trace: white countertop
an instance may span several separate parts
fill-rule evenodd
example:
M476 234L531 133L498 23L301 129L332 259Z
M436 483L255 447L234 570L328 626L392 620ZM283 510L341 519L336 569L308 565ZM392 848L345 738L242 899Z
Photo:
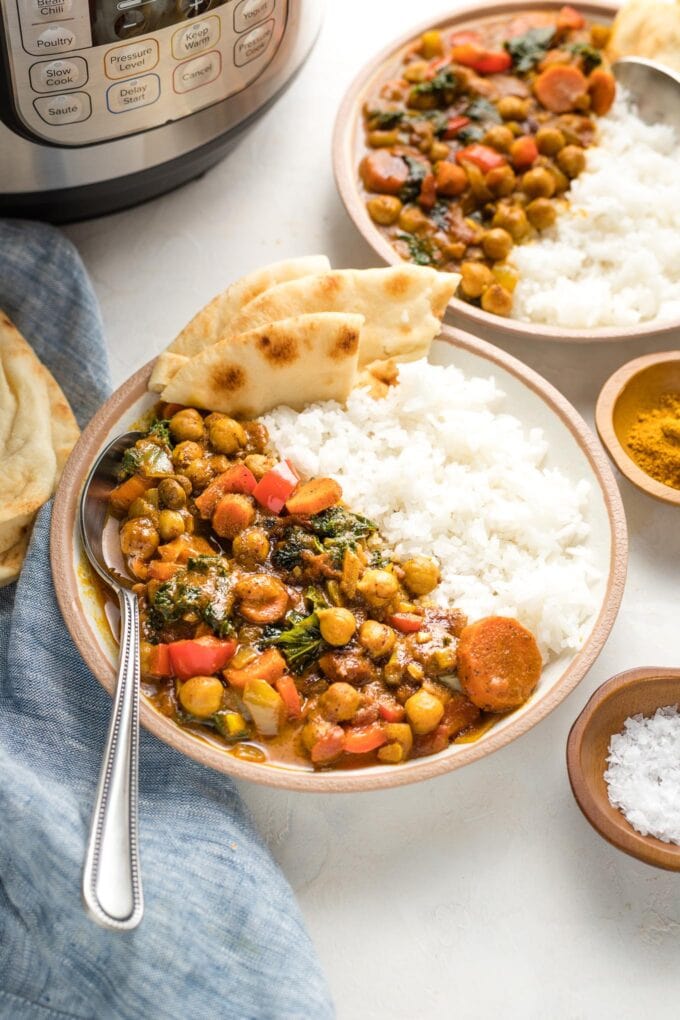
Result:
M607 646L585 681L551 716L517 742L477 764L428 783L384 792L333 796L287 794L245 784L240 788L273 852L293 886L328 975L341 1020L411 1020L422 1017L627 1020L678 1017L680 926L680 876L655 871L610 847L587 825L571 797L563 753L569 727L592 691L612 674L638 665L680 665L677 583L680 543L677 509L652 502L620 479L631 537L630 567L623 606ZM112 217L68 227L93 278L104 311L114 385L162 349L202 304L244 271L287 256L326 252L335 266L372 266L376 260L346 215L334 188L329 143L336 108L355 72L383 44L444 6L437 0L346 1L330 4L324 29L312 57L290 89L223 162L198 181L142 207ZM590 421L597 391L609 373L633 356L678 344L678 337L664 344L544 345L528 342L507 343L507 349L554 382Z

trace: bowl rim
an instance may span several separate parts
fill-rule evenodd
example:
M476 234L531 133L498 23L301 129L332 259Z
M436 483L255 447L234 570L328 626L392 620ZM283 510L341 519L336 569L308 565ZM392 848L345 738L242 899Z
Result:
M583 647L573 657L551 690L501 730L492 730L481 740L429 758L418 758L390 771L362 770L318 772L295 770L263 763L248 763L195 737L155 710L143 697L141 703L140 721L152 733L189 757L231 775L265 785L309 792L349 792L384 789L435 777L487 756L522 735L548 715L581 681L601 651L616 618L624 590L627 565L628 543L624 508L612 470L593 432L565 397L535 371L502 350L471 335L445 326L437 339L482 358L492 367L499 366L531 389L567 427L588 460L602 493L609 521L610 549L609 571L600 610ZM51 528L50 555L57 601L68 629L87 666L108 692L112 693L116 676L79 604L73 549L74 522L80 492L88 470L107 435L127 408L144 393L154 362L150 361L122 384L98 411L83 432L68 461L55 498Z
M386 64L390 62L399 50L424 31L471 21L476 18L507 15L524 11L560 9L564 0L480 0L480 2L462 7L419 23L380 50L361 69L351 82L342 99L335 120L332 139L332 161L336 186L349 217L368 245L389 265L405 264L367 214L357 181L354 155L357 124L364 94ZM449 302L448 309L455 327L476 332L493 329L505 339L516 338L550 342L577 343L610 342L651 338L657 339L677 330L680 325L680 319L618 327L612 326L583 329L571 329L496 316L454 297ZM578 6L584 13L612 19L620 5L613 0L587 0Z
M652 836L644 836L633 829L621 812L621 824L616 824L601 807L599 798L593 795L591 785L586 781L581 763L581 751L585 735L602 706L611 698L626 688L635 687L663 679L680 679L680 668L666 667L637 667L617 674L598 687L588 700L572 725L566 742L566 759L568 776L574 798L584 817L600 836L616 848L648 865L674 871L680 871L680 846L665 843Z
M613 419L617 403L628 384L638 375L653 366L665 363L680 363L680 350L655 353L636 358L619 367L605 382L597 398L595 413L595 421L598 434L608 454L619 470L636 488L658 500L673 505L680 506L680 491L657 481L640 468L627 452L621 443L614 427Z

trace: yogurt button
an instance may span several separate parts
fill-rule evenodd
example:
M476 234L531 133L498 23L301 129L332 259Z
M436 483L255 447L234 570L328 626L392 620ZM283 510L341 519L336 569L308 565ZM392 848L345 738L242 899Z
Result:
M113 79L128 77L154 68L159 61L159 49L158 42L154 39L145 39L112 48L107 51L104 57L104 65L106 76Z
M160 93L160 79L155 73L137 78L130 79L110 86L107 91L106 97L108 109L113 113L124 113L142 107L150 105L158 100Z
M221 69L221 57L219 51L215 51L177 65L174 72L173 79L174 90L178 93L188 92L214 81L219 76Z
M252 27L269 16L275 8L275 0L242 0L237 6L234 13L234 26L236 32L242 32Z
M266 51L272 36L274 28L274 20L270 21L256 28L239 38L236 44L234 52L234 61L237 66L242 66L258 58Z
M82 92L40 97L34 100L34 105L41 118L47 123L53 125L70 124L86 120L91 115L91 104L89 96Z
M177 59L184 59L194 54L199 53L214 46L220 36L220 21L215 15L198 21L192 22L187 26L174 33L172 40L172 48L173 56Z
M76 35L71 29L61 25L55 24L41 32L36 38L32 48L33 52L40 53L62 52L72 49L76 46Z
M35 63L30 68L30 80L32 88L38 92L57 92L63 89L76 88L86 83L88 75L87 65L84 59L80 57L74 57L69 59L60 59Z

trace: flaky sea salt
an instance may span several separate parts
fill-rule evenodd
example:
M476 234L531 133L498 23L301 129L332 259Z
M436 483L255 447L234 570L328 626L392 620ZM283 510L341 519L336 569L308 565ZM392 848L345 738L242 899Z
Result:
M635 830L644 835L651 835L666 843L680 844L680 717L678 705L658 709L653 717L648 718L638 715L626 719L623 732L612 736L607 761L609 766L604 775L610 803L621 811Z

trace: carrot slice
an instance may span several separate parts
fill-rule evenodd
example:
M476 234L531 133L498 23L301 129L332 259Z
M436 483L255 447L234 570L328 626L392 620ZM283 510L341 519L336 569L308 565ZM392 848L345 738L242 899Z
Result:
M231 686L237 689L244 689L247 682L253 679L261 679L271 684L276 684L284 675L286 668L286 663L282 655L275 649L268 649L241 669L230 667L224 671L225 678ZM282 698L286 701L283 693L279 690Z
M534 84L534 91L538 99L545 108L556 113L565 113L574 109L576 101L588 91L588 84L582 72L576 67L572 65L555 64L549 67L538 76Z
M126 514L134 500L140 497L151 487L155 484L153 479L145 479L138 475L133 475L110 491L109 498L109 503L111 511L114 515L121 515Z
M591 109L596 115L601 116L607 113L613 105L616 93L616 83L613 75L608 71L601 69L596 69L591 74L588 80L588 91L591 101Z
M255 511L252 501L248 496L237 493L229 493L221 497L215 508L212 518L212 528L219 537L233 539L242 531L251 525L255 517Z
M340 486L334 479L326 478L317 478L298 484L292 495L286 502L286 507L290 514L312 515L320 512L338 503L342 496L342 490Z
M290 675L284 675L275 681L276 688L284 703L288 717L296 719L302 717L302 703L300 695L294 680Z
M195 505L203 519L209 519L221 497L228 493L234 493L251 494L258 483L251 471L244 464L233 464L226 471L217 476L195 500Z
M558 14L557 21L557 28L564 31L573 30L578 30L584 27L585 21L583 15L572 6L567 5L562 7Z
M345 733L344 750L349 753L366 753L375 749L386 743L387 739L381 724L374 724L361 728L350 728Z
M162 581L166 581L173 577L176 572L181 569L180 564L158 560L153 560L148 567L148 578Z

